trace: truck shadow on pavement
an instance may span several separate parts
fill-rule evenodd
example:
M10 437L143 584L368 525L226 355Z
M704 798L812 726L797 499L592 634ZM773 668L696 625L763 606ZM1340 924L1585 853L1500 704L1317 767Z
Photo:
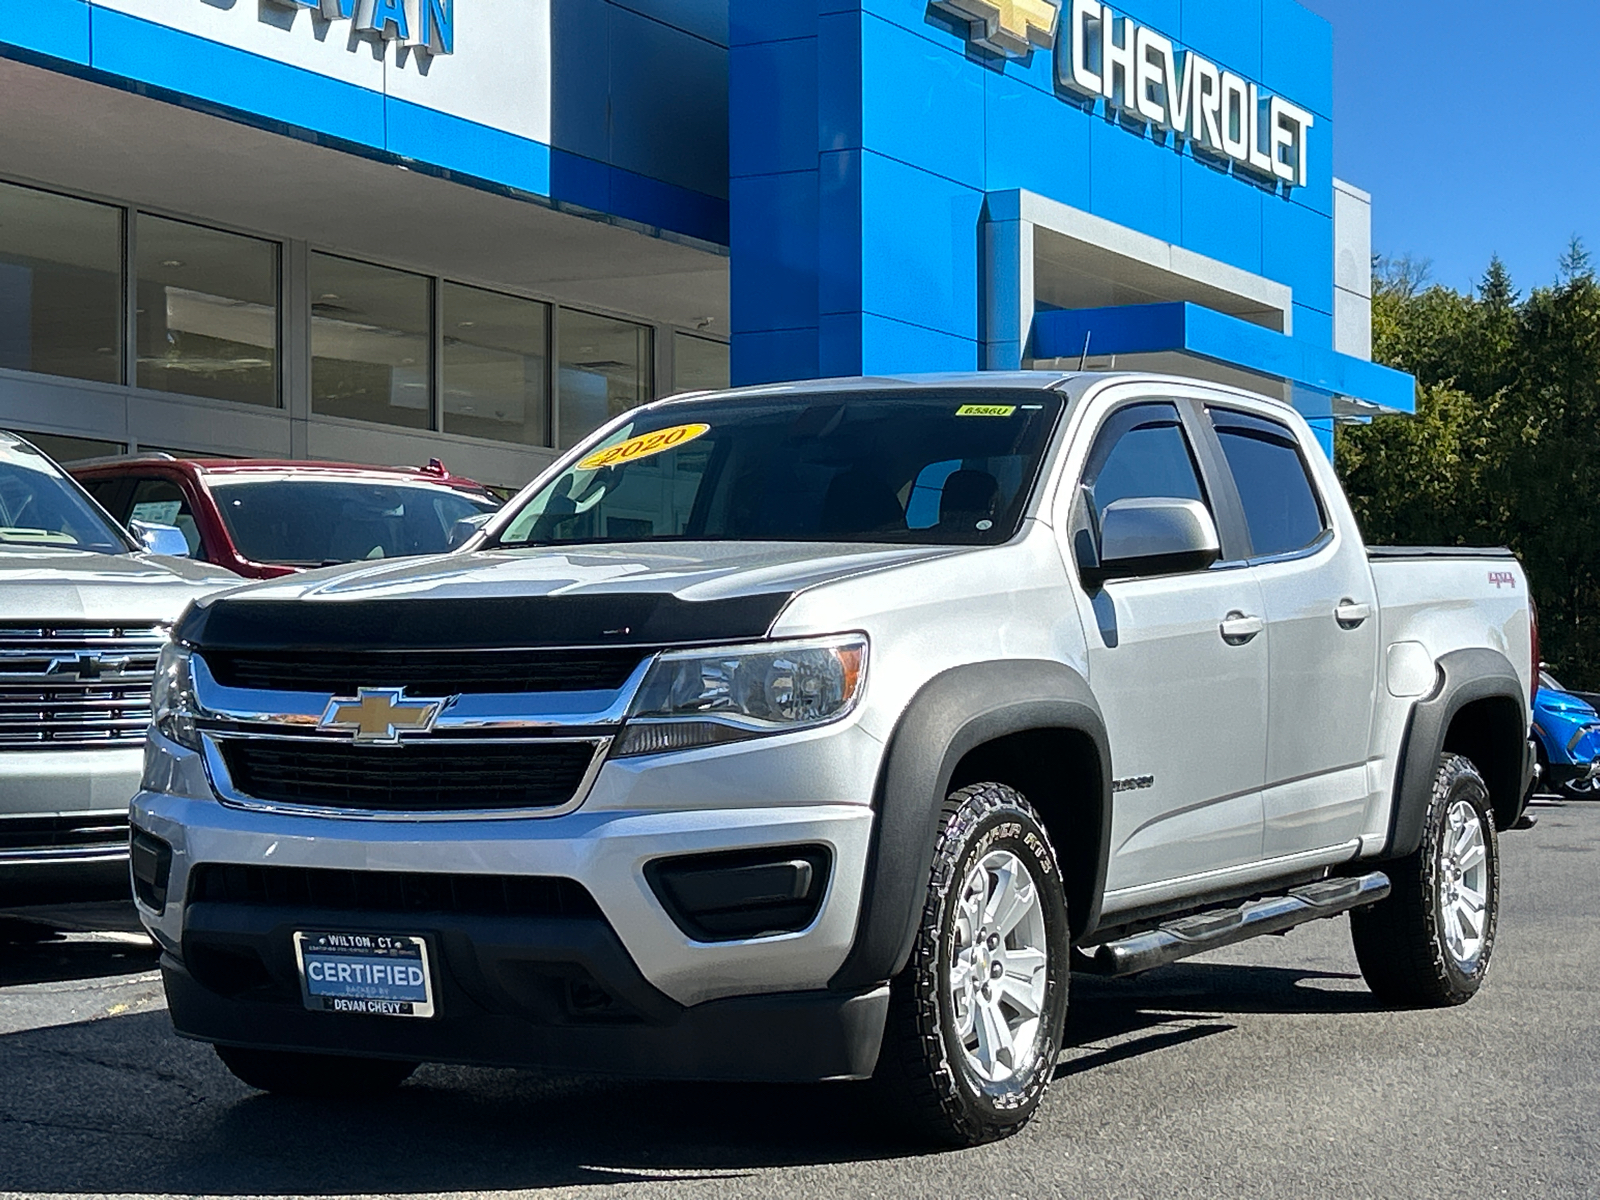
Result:
M46 925L0 915L0 988L39 983L59 983L138 974L156 969L158 955L152 943L132 935L93 938L79 937Z
M380 1100L359 1102L294 1101L254 1094L232 1079L207 1047L174 1038L164 1012L157 1011L0 1036L0 1192L267 1195L407 1194L728 1177L763 1168L891 1158L920 1152L886 1131L873 1090L864 1085L773 1086L665 1084L548 1076L537 1073L428 1066L400 1091ZM1109 1062L1181 1052L1183 1044L1232 1031L1226 1014L1357 1012L1372 1006L1365 991L1323 989L1349 986L1350 977L1302 970L1180 963L1130 980L1104 980L1077 975L1060 1076L1086 1077Z

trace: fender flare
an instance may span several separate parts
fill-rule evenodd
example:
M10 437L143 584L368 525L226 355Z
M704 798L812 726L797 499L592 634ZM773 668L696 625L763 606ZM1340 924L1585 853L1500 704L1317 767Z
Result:
M1482 647L1449 652L1437 660L1438 682L1432 695L1413 705L1399 758L1385 858L1403 858L1415 852L1422 839L1423 828L1441 753L1452 721L1467 705L1487 699L1506 699L1525 713L1528 705L1523 684L1510 661L1500 652ZM1526 794L1529 753L1526 744L1519 747L1518 760L1523 777L1518 782L1518 798ZM1525 729L1518 737L1524 744L1528 735Z
M1104 719L1084 676L1060 663L1043 660L986 661L953 668L933 678L920 689L900 718L885 751L874 796L876 814L855 938L850 953L829 984L835 990L876 984L897 974L908 961L917 931L934 852L940 811L956 767L972 749L1007 735L1045 729L1068 730L1091 739L1097 758L1101 830L1089 911L1080 918L1091 926L1097 922L1109 855L1111 810L1111 760Z

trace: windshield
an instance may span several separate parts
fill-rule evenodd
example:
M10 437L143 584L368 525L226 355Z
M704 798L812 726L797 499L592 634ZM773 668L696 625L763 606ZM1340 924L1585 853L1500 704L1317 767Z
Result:
M0 444L0 546L52 547L115 554L129 553L130 545L52 461L28 444Z
M1544 671L1541 675L1541 687L1551 691L1565 692L1568 690L1555 679L1552 675Z
M646 413L582 449L567 469L529 499L499 536L504 546L668 540L755 540L994 545L1014 535L1063 401L1056 393L964 393L850 394L689 402Z
M274 479L208 480L235 547L245 559L264 564L310 566L447 552L451 547L451 535L458 522L495 511L500 505L490 497L422 483L397 483L281 477Z

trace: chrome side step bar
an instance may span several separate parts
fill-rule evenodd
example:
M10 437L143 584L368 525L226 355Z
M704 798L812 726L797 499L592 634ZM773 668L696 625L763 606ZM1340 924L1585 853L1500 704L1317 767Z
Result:
M1173 920L1154 929L1100 945L1084 968L1093 973L1112 976L1129 975L1261 935L1281 933L1313 920L1328 918L1385 899L1391 891L1390 879L1380 871L1359 877L1327 879L1297 888L1284 895L1256 899L1236 908L1213 910Z

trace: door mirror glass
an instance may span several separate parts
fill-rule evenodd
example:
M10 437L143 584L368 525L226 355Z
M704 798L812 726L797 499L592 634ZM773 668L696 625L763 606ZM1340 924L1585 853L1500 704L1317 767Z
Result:
M155 555L178 558L187 558L190 554L189 543L182 530L175 526L148 522L135 519L130 521L129 527L148 552Z
M1171 497L1144 497L1119 500L1109 505L1102 516L1099 565L1088 572L1094 587L1110 579L1180 573L1207 569L1221 557L1220 540L1213 518L1204 504L1195 500Z

